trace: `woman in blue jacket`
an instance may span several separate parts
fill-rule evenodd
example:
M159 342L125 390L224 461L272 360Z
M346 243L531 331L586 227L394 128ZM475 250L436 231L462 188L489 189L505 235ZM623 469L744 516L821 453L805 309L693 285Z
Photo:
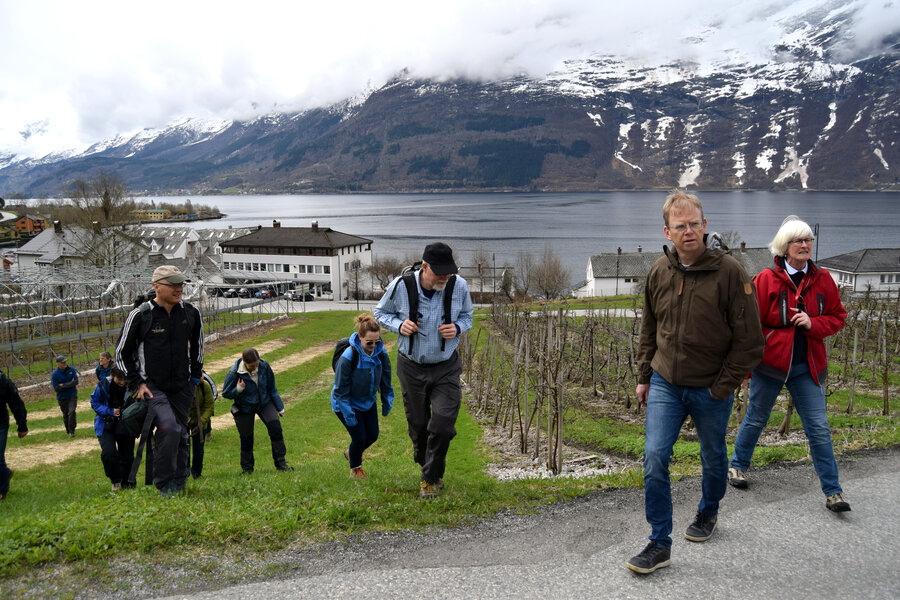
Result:
M101 447L101 459L105 473L112 483L112 490L116 491L130 486L127 480L134 460L134 438L120 424L120 416L126 400L125 375L118 367L112 367L109 376L100 380L90 397L91 406L95 412L94 429Z
M335 365L335 381L331 395L332 409L350 434L351 442L344 455L349 462L352 477L365 478L365 473L361 468L363 452L377 440L379 433L376 394L380 389L383 417L388 416L392 407L394 394L391 382L391 364L380 337L380 327L371 314L362 313L356 319L357 331L349 337L350 345L343 353Z
M280 419L284 414L284 405L276 388L273 371L267 363L261 360L258 351L254 348L247 348L226 375L222 395L234 401L231 409L240 437L240 462L243 475L251 474L254 469L254 457L253 453L255 416L259 415L266 427L271 441L273 461L278 471L294 471L286 462L286 449Z

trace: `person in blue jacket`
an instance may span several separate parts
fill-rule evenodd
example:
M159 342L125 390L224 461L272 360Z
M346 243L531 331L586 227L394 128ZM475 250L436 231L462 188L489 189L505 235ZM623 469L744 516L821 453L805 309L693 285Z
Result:
M344 455L349 462L352 477L365 478L365 473L361 467L363 452L375 442L379 435L379 428L376 395L380 390L383 417L387 417L392 409L394 393L391 383L391 363L380 336L380 326L372 315L364 313L356 317L357 332L349 336L350 346L345 350L335 365L335 380L331 396L332 409L350 434L351 442Z
M91 406L95 412L94 431L98 438L101 449L101 460L106 475L112 483L112 490L116 491L126 487L131 487L127 481L134 458L134 437L120 425L120 417L127 395L125 384L125 372L114 366L108 376L99 381L90 397Z
M109 376L113 366L111 353L105 351L100 354L97 367L95 369L95 374L98 382Z
M64 426L69 437L74 439L76 427L77 389L79 381L78 372L73 368L67 365L67 359L61 355L56 357L57 367L51 375L51 384L57 396L57 400L62 413Z
M274 374L270 366L260 358L258 351L254 348L247 348L226 375L222 395L234 401L231 409L240 437L240 462L243 475L251 474L254 469L254 457L253 453L255 416L259 415L266 427L271 441L273 461L278 471L293 471L286 461L286 447L279 418L284 416L284 406L275 384Z

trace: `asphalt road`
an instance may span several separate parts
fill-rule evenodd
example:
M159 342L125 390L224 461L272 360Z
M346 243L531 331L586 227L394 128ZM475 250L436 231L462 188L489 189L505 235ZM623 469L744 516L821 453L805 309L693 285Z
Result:
M729 490L721 506L718 530L706 543L691 543L679 537L691 519L700 495L698 478L687 479L674 483L675 525L672 566L643 577L626 570L625 561L643 548L649 530L643 518L643 490L606 490L573 502L549 507L534 515L507 515L472 526L423 534L372 535L347 543L318 546L278 557L285 567L278 579L172 597L197 599L344 598L359 600L379 598L524 598L614 598L618 599L689 598L793 598L894 599L900 597L900 449L840 460L841 482L853 512L838 514L828 512L811 464L774 467L752 471L749 490Z

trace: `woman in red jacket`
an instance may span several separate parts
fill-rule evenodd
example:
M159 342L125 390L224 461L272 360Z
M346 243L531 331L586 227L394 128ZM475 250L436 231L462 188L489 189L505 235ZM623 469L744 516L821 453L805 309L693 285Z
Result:
M774 264L754 278L762 328L766 343L762 363L751 373L749 406L738 433L729 471L729 481L733 487L744 488L748 486L747 473L752 455L762 430L766 426L776 399L784 386L788 388L808 439L813 462L829 510L839 512L851 510L849 504L843 499L827 416L824 386L827 370L827 361L824 339L844 327L846 316L835 282L826 270L818 268L810 258L814 239L810 226L793 215L786 218L769 247L775 257Z

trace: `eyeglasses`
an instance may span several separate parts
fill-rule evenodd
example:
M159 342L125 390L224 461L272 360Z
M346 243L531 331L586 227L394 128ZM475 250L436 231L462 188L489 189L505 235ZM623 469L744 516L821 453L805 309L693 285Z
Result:
M178 283L176 284L159 281L157 284L172 288L183 288L184 284L182 283Z
M689 228L693 231L697 231L701 230L705 226L703 221L697 222L692 222L685 224L678 225L670 228L670 230L675 232L679 234L684 234Z
M790 240L790 244L801 245L806 244L810 244L816 239L813 237L809 237L807 238L802 238Z

